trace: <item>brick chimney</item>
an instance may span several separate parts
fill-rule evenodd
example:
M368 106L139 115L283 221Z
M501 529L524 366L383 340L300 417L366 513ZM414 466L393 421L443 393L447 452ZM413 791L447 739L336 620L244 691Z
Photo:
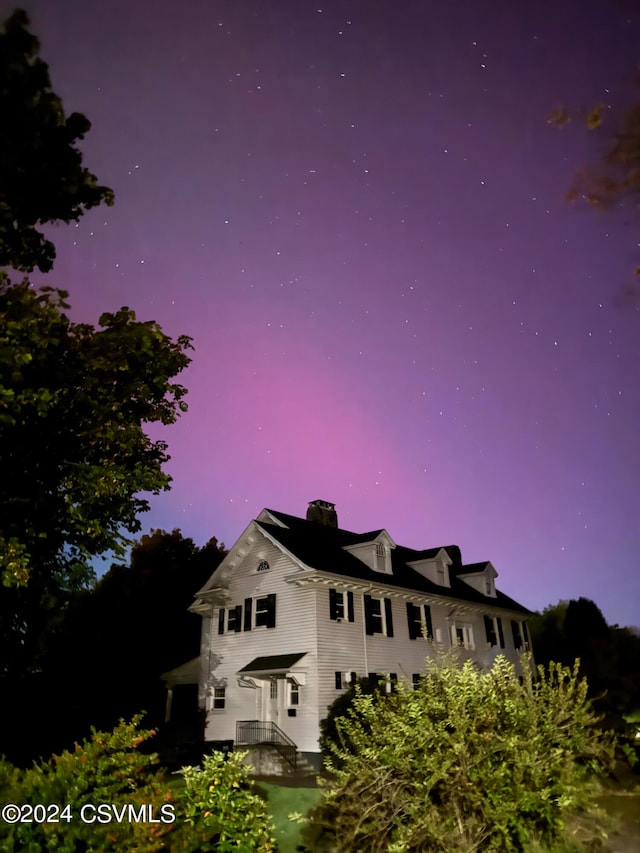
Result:
M337 528L338 526L337 514L335 508L335 504L320 499L309 502L306 514L306 519L326 526Z

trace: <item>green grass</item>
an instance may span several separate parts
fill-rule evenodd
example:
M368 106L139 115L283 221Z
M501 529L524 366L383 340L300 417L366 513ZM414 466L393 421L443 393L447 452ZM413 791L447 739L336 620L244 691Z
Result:
M276 835L279 853L294 853L299 845L303 844L302 833L302 826L288 819L288 815L295 812L305 815L316 803L320 796L320 790L316 788L298 788L281 786L270 783L260 782L256 787L267 796L267 809L272 818L276 828Z

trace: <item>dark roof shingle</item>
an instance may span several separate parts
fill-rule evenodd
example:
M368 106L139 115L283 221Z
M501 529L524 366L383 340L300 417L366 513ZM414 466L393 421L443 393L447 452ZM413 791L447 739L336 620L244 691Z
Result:
M485 596L456 576L467 571L478 571L481 563L463 567L460 549L456 546L443 546L452 561L450 576L451 588L445 588L429 580L407 563L433 558L440 551L440 547L420 551L402 546L397 546L391 550L392 574L388 575L373 570L352 554L344 550L345 546L375 540L381 530L360 534L310 521L269 509L269 513L287 527L260 521L255 522L267 533L304 564L313 569L380 585L391 585L436 596L445 596L466 601L512 610L528 614L530 611L503 593L496 590L496 597Z

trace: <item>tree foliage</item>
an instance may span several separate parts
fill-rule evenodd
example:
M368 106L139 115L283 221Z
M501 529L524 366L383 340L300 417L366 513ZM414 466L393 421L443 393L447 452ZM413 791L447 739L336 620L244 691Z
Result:
M596 209L607 210L620 206L637 210L640 187L640 102L635 100L625 109L615 108L610 104L598 102L585 111L567 109L561 106L554 109L547 120L550 125L562 127L576 120L589 131L596 135L600 144L601 155L579 170L566 196L569 202L583 200ZM635 269L636 276L640 276L640 264ZM640 84L640 73L635 82Z
M91 725L109 728L120 718L128 718L145 708L148 724L160 728L160 744L165 747L170 734L164 724L166 691L161 674L200 654L201 619L188 611L195 591L202 587L226 554L214 537L201 549L175 529L171 534L157 529L133 545L128 565L115 563L93 588L74 593L58 630L48 636L46 651L40 659L41 669L14 700L7 732L12 732L8 743L0 730L0 748L20 763L67 745L89 730ZM186 698L192 705L192 714L179 719L178 695L176 693L173 717L182 737L200 735L197 696L190 692ZM45 720L38 720L37 704L28 697L55 693L61 701L49 707ZM15 743L15 733L24 731L25 737Z
M45 272L52 268L55 257L55 246L35 227L44 223L77 221L85 211L102 203L113 204L113 191L97 183L97 178L82 166L82 154L75 145L90 129L91 123L80 113L65 114L61 100L52 90L47 64L39 56L39 41L27 29L29 22L25 12L17 11L4 23L4 31L0 33L0 115L2 126L0 137L0 266L12 266L15 270L30 271L36 267Z
M576 600L564 601L549 606L530 621L533 644L537 663L546 665L553 660L570 666L577 657L580 661L580 672L588 681L590 694L603 718L604 725L624 731L624 716L640 710L640 638L631 629L608 625L601 611L593 601L582 597Z
M326 762L328 773L323 798L311 818L311 825L323 830L314 843L315 850L366 851L471 851L475 850L530 851L539 843L551 846L562 834L565 821L589 804L595 791L589 777L613 759L613 738L597 729L586 696L587 687L574 670L553 663L547 672L541 667L535 681L528 657L523 659L521 684L515 666L501 656L489 672L479 672L469 660L461 668L453 658L427 662L427 672L415 692L402 689L380 701L369 695L357 695L351 711L338 724L348 746L334 745Z
M170 478L161 468L168 459L166 442L151 439L145 431L146 424L172 424L185 409L185 387L172 381L189 363L190 338L169 339L155 322L138 322L128 307L100 317L99 328L72 322L66 313L66 292L49 288L36 291L25 282L13 285L6 280L0 282L0 571L5 589L0 599L0 676L11 662L17 669L24 668L23 654L37 635L39 615L59 609L61 599L92 577L90 558L109 550L121 555L128 541L125 534L140 531L138 515L150 507L142 492L157 494L169 488Z

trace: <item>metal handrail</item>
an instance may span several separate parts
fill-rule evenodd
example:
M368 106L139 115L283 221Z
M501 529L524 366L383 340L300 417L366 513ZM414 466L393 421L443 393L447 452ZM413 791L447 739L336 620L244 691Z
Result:
M273 747L296 769L297 745L277 724L272 721L248 720L250 721L237 721L236 728L236 744L241 745L268 745Z

